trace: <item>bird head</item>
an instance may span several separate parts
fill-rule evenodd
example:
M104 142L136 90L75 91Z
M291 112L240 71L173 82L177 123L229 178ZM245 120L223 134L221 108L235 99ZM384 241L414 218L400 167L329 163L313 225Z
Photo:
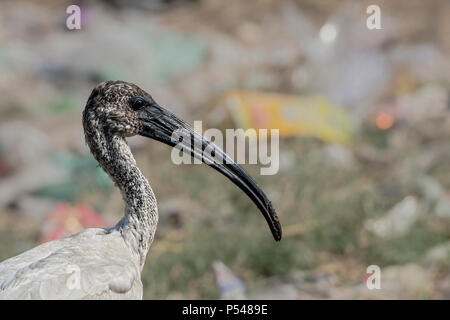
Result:
M265 218L276 241L281 240L282 233L280 224L276 213L266 195L247 172L211 141L197 132L188 124L167 110L157 104L151 96L136 85L122 81L108 81L100 84L95 88L88 99L83 115L83 123L88 143L95 157L101 162L101 155L95 154L92 145L88 142L100 133L92 128L101 128L100 132L126 137L139 135L162 142L170 146L180 148L183 152L187 153L220 172L246 193L259 209Z

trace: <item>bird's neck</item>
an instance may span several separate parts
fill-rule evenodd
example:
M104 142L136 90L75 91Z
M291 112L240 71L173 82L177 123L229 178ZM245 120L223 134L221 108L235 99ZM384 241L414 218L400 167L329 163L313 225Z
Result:
M143 267L146 255L153 240L158 220L157 206L154 194L147 180L140 171L128 145L124 137L113 135L109 135L105 133L101 135L103 141L96 146L90 145L92 151L102 167L110 176L120 190L126 205L124 217L119 221L115 228L121 232L125 240L132 250L139 255L141 267ZM101 151L94 150L101 147Z

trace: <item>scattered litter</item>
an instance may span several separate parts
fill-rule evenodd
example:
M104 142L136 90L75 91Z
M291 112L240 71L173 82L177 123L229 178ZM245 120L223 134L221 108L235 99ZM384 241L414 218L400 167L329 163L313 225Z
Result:
M435 216L443 218L446 217L450 217L450 196L445 190L441 184L435 179L429 176L423 176L418 179L418 185L424 197L424 203L426 206Z
M425 260L427 263L434 264L450 265L450 241L445 242L429 249L427 253L425 255Z
M353 154L349 149L342 145L334 143L329 143L324 148L324 152L326 156L330 163L338 167L347 168L351 168L355 166L356 160Z
M411 93L405 93L398 96L396 106L397 104L397 116L411 123L417 123L422 122L431 118L436 118L444 116L446 112L448 112L447 108L449 92L441 86L433 84L422 86L417 92Z
M437 81L449 81L450 60L435 46L429 43L420 43L410 45L400 44L394 47L389 53L389 58L391 62L400 68L406 69L416 81L418 83L423 83Z
M280 213L286 242L251 249L266 254L272 246L282 250L276 270L278 275L267 279L274 267L252 269L241 255L235 274L221 262L203 274L191 273L193 278L178 277L182 263L174 268L165 268L175 258L190 261L197 251L184 250L199 242L193 232L210 225L225 235L239 223L240 215L230 217L231 212L247 210L249 204L218 188L204 190L206 199L220 195L220 206L195 200L191 195L207 181L203 170L180 168L180 179L166 179L174 166L166 157L171 151L140 136L127 139L145 175L163 196L159 204L159 228L149 256L153 263L143 273L143 280L156 282L144 292L144 298L211 298L208 286L215 271L222 298L347 299L450 298L450 288L448 235L450 211L449 147L450 129L450 36L450 4L441 6L436 15L431 14L427 4L417 4L406 10L388 3L382 11L382 30L369 30L366 26L366 6L353 1L343 4L339 2L293 1L175 1L115 0L98 4L91 1L82 8L82 31L70 31L65 28L65 17L55 6L29 1L2 1L0 30L0 260L29 248L37 232L42 232L42 241L67 235L87 226L109 226L95 217L86 222L81 203L99 204L105 212L123 213L121 194L87 151L80 117L87 97L96 84L104 80L119 79L132 82L147 90L159 103L188 121L203 119L212 127L224 129L234 127L280 129L280 174L268 179L255 177ZM381 290L369 290L361 278L368 264L381 263ZM402 250L410 257L422 257L423 265L399 265L405 257ZM359 211L370 217L361 230L347 226L361 223ZM210 258L211 244L206 244L202 251L202 265ZM248 232L262 233L267 237L266 230L250 223ZM391 200L398 204L384 213L378 210ZM286 248L299 243L304 245L299 254ZM300 281L290 276L291 271L303 269ZM240 252L250 249L241 241L238 245ZM205 117L211 104L215 107L210 118ZM391 239L404 234L394 241L380 241L380 237ZM189 215L193 227L184 228ZM354 268L345 262L358 259ZM214 103L225 94L225 103ZM402 199L409 191L416 196ZM377 261L382 248L383 262ZM166 11L162 14L154 14L160 8ZM189 170L189 175L183 178L183 170ZM155 163L162 170L151 170ZM187 189L180 181L186 177ZM340 268L324 267L336 263ZM245 285L238 278L245 275ZM55 208L63 200L63 208Z
M152 73L154 78L164 83L168 81L171 76L178 76L186 73L192 71L200 65L206 54L206 50L205 45L201 38L190 36L185 36L175 33L169 33L165 32L164 34L159 33L151 34L149 44L151 49L150 51L152 55ZM181 51L183 54L179 55Z
M299 45L304 52L308 62L305 71L313 90L323 93L329 100L341 106L353 106L360 109L368 106L367 101L380 95L389 83L391 74L387 59L381 50L381 46L390 36L389 17L383 17L385 23L383 33L375 33L366 28L365 17L361 13L363 9L361 5L353 3L344 5L331 16L319 30L313 27L313 23L290 3L285 3L283 9L283 20L286 21L287 29L299 39Z
M280 283L282 284L278 284L272 285L264 290L260 292L252 294L249 298L253 300L293 300L298 298L299 291L294 284Z
M61 153L53 153L50 158L51 164L56 168L58 168L67 174L66 178L58 181L54 181L50 183L42 183L37 187L33 189L33 195L57 200L61 200L74 202L81 196L89 192L89 190L101 190L105 191L109 190L113 187L113 183L107 175L98 165L95 159L89 155L77 155L69 153Z
M380 237L385 238L392 238L399 237L407 233L417 220L418 216L418 201L412 196L408 196L398 203L383 217L376 219L371 219L366 222L365 227Z
M447 194L445 194L439 199L435 207L434 212L437 217L446 218L450 218L450 196Z
M406 292L408 298L418 298L426 296L429 296L432 289L432 282L433 276L432 272L417 264L410 263L403 265L398 265L386 267L382 269L382 282L397 281L401 284Z
M16 207L17 205L17 210L19 214L32 218L34 222L42 223L47 216L49 212L53 210L55 206L55 202L49 199L38 197L34 197L29 195L25 195L20 197L15 202Z
M214 271L216 276L216 280L220 290L221 295L221 299L228 300L226 299L235 300L246 299L246 288L242 281L236 276L234 274L225 264L220 261L213 262Z
M433 203L437 202L441 198L444 193L444 190L439 182L433 178L428 176L422 176L418 178L418 183L422 193L424 197L427 202Z
M45 157L50 150L50 145L48 136L43 132L24 122L18 121L14 122L11 122L0 125L0 158L3 164L14 170L19 170L26 166L30 166L30 159L33 159L35 163Z
M110 226L97 212L87 205L81 204L73 206L66 203L59 203L56 207L53 212L50 213L46 221L42 230L43 234L40 240L40 243L46 242L64 237L70 235L88 228L98 227L101 228Z
M437 290L441 293L441 296L439 298L446 300L449 300L450 298L450 275L445 277L444 278L437 282L436 286Z
M18 197L34 191L48 184L57 184L67 180L70 176L68 172L51 164L47 161L42 161L33 166L21 170L13 175L9 175L0 181L0 200L0 205L6 205L11 203Z
M280 151L279 167L281 172L287 172L293 168L295 166L296 162L296 157L294 153L289 151Z

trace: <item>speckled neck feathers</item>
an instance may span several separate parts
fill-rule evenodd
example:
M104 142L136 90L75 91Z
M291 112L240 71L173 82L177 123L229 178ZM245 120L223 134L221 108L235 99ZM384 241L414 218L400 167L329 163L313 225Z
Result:
M125 215L114 228L120 231L130 248L140 256L141 267L143 266L147 252L153 240L158 220L156 200L152 190L147 180L140 171L128 145L124 137L118 134L114 134L104 129L100 120L94 113L89 110L85 110L83 117L83 122L85 131L86 141L95 157L101 166L110 176L120 190L123 198L126 204L125 211Z

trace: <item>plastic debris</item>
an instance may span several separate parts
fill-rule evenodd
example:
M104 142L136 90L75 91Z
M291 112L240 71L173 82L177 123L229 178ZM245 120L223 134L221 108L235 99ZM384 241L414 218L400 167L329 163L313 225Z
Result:
M109 190L113 187L113 183L107 175L98 165L94 158L90 155L76 155L69 153L59 153L55 153L49 158L54 167L59 169L67 173L67 177L52 183L41 183L38 187L33 189L33 194L37 196L46 197L51 199L69 201L74 202L83 194L93 189Z
M396 107L397 116L411 123L418 123L433 118L437 118L445 115L448 111L447 107L449 94L447 90L441 86L433 84L429 84L422 87L414 93L410 93L400 94L397 99Z
M407 233L411 227L416 221L418 217L418 202L413 196L408 196L398 203L384 216L378 219L371 219L366 222L365 227L380 237L385 238L392 238L399 237Z
M429 249L425 255L425 260L427 263L434 264L450 265L450 241L448 241L443 243Z
M228 93L224 98L225 104L228 108L236 125L243 128L268 129L279 129L280 136L284 137L297 135L304 136L313 136L326 141L345 143L350 141L353 130L349 114L343 109L331 104L324 96L318 95L295 96L282 94L235 90Z
M155 79L165 83L169 80L170 76L178 76L184 74L193 70L199 66L203 60L206 54L205 46L201 38L184 36L174 33L166 33L162 34L152 34L150 37L150 43L152 58L152 73ZM180 56L180 52L184 53Z
M284 151L280 152L280 171L283 172L288 172L295 166L296 162L296 158L294 153L289 151Z
M50 150L50 145L48 136L40 130L35 128L29 124L21 121L17 121L15 122L5 123L0 126L0 158L4 166L7 166L14 170L15 169L19 170L24 167L30 166L30 159L33 159L35 163L45 157Z
M61 238L83 230L87 228L100 227L108 227L109 225L99 214L90 207L83 204L79 204L75 206L65 203L59 203L56 207L53 212L49 214L44 226L43 235L40 240L41 243Z
M334 143L329 143L324 148L324 152L326 156L330 163L338 167L345 168L353 168L356 164L356 160L353 154L349 149L342 145Z
M18 197L34 191L48 184L56 184L61 183L67 179L69 179L69 173L66 171L52 165L47 161L42 161L31 167L22 169L20 171L8 176L0 181L0 200L0 205L5 205L10 203Z
M418 180L418 184L424 197L424 202L427 207L435 216L443 218L446 217L450 217L450 196L439 182L431 177L427 176L423 176Z
M382 281L387 282L394 281L399 282L404 289L406 296L410 298L419 295L429 295L431 290L430 282L432 284L432 272L417 264L409 263L410 264L390 266L382 269Z
M427 202L434 203L438 201L442 196L444 194L444 190L440 183L438 181L431 177L427 176L423 176L418 178L418 184L424 197Z
M50 164L48 160L48 154L51 150L48 136L41 131L28 124L21 122L12 122L0 125L0 172L3 172L3 177L0 181L0 205L9 204L18 197L23 195L43 185L50 183L56 183L60 182L68 176L66 172Z
M214 271L216 276L216 280L221 294L221 299L228 300L226 299L235 300L242 299L246 299L246 288L242 281L236 276L234 274L225 264L220 261L213 262Z
M429 43L420 43L409 45L401 44L393 48L389 54L389 58L392 63L407 70L415 80L419 83L443 80L445 81L449 81L450 60L435 46Z
M293 300L298 298L299 291L294 284L289 284L285 283L283 284L279 284L273 285L265 290L254 294L250 296L250 299L261 300Z
M446 194L444 196L439 199L435 207L435 208L434 212L437 217L446 218L450 218L450 196Z
M25 195L19 198L13 203L17 206L17 211L23 216L30 217L34 223L42 223L50 212L55 208L55 202L49 199L38 197L34 197L29 195Z
M344 5L317 31L312 22L290 3L284 3L283 14L287 25L287 29L299 39L299 45L303 49L308 62L305 71L313 90L322 93L334 103L343 106L355 106L355 108L362 108L367 107L367 101L379 95L389 83L391 75L388 62L381 50L381 46L389 36L390 30L387 17L384 18L385 25L382 33L377 33L366 28L365 17L362 13L362 6L355 3Z

